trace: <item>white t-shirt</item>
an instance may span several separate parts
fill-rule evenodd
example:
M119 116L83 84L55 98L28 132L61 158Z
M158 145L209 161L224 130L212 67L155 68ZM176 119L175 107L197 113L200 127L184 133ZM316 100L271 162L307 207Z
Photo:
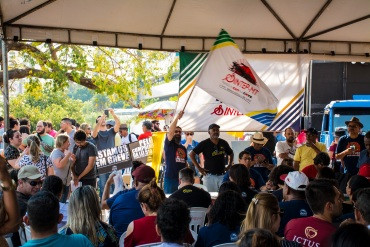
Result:
M129 133L126 137L123 137L122 135L121 140L121 145L127 144L138 141L136 136L135 135L131 133L130 135ZM131 140L132 141L130 142L129 136L131 135Z
M283 160L283 159L278 156L283 153L288 153L288 156L293 159L296 151L296 146L293 145L293 147L289 146L287 142L285 141L280 141L278 142L277 143L275 149L277 161L277 166L279 166Z

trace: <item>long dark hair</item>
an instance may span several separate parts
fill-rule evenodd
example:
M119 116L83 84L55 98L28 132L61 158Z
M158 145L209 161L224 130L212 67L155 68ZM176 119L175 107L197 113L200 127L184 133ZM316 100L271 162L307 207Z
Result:
M245 165L241 164L236 164L232 166L231 167L229 171L230 178L237 184L242 191L250 187L250 174L248 169Z
M217 222L227 226L230 229L234 229L239 226L243 220L245 216L246 210L246 205L243 199L240 194L234 191L225 191L219 195L211 209L208 215L209 224L211 225Z

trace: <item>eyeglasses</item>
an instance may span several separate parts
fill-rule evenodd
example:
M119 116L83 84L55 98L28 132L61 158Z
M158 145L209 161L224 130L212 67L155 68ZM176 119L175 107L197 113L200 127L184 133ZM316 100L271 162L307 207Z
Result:
M356 125L349 125L346 127L351 128L356 128L358 126Z
M36 185L40 185L41 186L43 182L41 181L37 181L31 180L33 181L28 180L25 182L27 182L33 187L38 186Z
M181 133L183 131L179 130L175 130L175 133Z
M186 133L187 137L189 135L193 136L195 134L193 133Z

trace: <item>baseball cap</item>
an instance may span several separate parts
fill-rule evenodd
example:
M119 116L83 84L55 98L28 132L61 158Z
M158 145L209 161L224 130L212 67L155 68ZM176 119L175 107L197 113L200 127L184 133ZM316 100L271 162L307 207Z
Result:
M308 133L310 133L316 135L318 135L319 134L317 130L316 129L312 127L313 128L309 128L303 132Z
M18 173L18 179L26 179L24 178L33 179L37 179L41 177L42 177L42 175L39 171L37 167L32 165L28 165L21 167L21 168Z
M140 166L136 168L132 174L132 175L138 182L147 183L148 183L155 178L155 172L153 168L149 166L145 165L140 165Z
M303 173L298 171L295 171L291 172L287 173L289 174L284 174L280 176L280 179L286 183L288 187L292 188L292 189L300 191L304 191L307 186L309 182L309 180L307 176Z
M370 180L370 164L366 164L368 163L364 164L360 167L358 174L359 175L365 177L369 180Z
M218 128L219 130L220 126L214 123L210 125L209 124L208 130L215 128Z
M109 119L111 120L106 121L106 125L114 126L115 125L115 121L113 119Z

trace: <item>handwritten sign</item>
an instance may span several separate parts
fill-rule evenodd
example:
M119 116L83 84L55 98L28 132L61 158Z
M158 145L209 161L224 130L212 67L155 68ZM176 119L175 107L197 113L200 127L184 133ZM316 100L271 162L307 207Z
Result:
M149 163L151 162L153 142L151 137L149 138L143 139L136 142L135 142L128 144L130 149L131 157L132 161L140 161L144 163L144 164Z

